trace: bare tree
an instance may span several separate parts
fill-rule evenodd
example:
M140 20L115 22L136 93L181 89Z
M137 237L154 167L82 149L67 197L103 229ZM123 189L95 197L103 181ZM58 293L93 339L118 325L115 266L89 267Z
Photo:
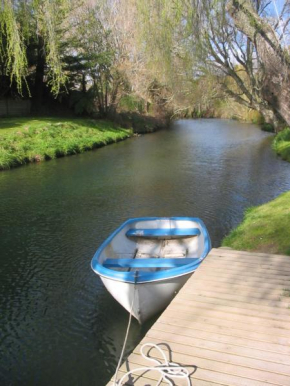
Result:
M290 18L286 15L289 10L289 4L286 0L282 9L281 15L273 19L278 21L272 26L270 22L260 16L250 0L230 0L227 6L227 9L233 20L237 29L247 38L249 42L254 48L256 52L258 67L257 71L254 75L256 78L258 73L261 79L259 86L259 93L263 101L263 105L268 104L272 109L275 115L283 119L290 125L290 63L290 58L286 43L285 37ZM275 31L279 26L280 28L280 36ZM283 27L280 27L280 21L283 20Z
M207 0L189 0L185 12L186 27L190 32L188 36L192 41L192 49L199 58L199 62L196 68L197 73L215 73L219 78L225 92L239 103L249 108L259 111L263 116L266 122L271 123L274 127L278 127L282 115L274 106L271 100L265 99L265 86L270 76L268 69L262 62L258 45L260 42L246 34L237 26L236 21L232 16L233 14L230 4L238 3L233 0L228 3L226 0L215 1ZM264 15L269 2L247 0L251 5L252 11L267 25L266 17L257 15ZM276 36L274 30L272 30L273 36ZM247 24L251 23L248 19Z

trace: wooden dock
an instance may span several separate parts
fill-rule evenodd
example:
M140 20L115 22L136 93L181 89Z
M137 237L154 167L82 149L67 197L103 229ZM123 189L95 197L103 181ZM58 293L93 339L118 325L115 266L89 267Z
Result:
M140 356L140 345L151 342L168 348L173 362L186 366L190 369L192 386L226 385L235 386L258 386L277 385L290 386L290 257L286 256L257 253L242 252L229 249L213 249L197 271L188 281L179 293L155 323L121 368L118 379L127 371L139 367L153 365ZM128 385L153 386L160 377L156 371L140 372L131 376ZM183 381L175 385L187 385ZM108 385L112 386L112 380Z

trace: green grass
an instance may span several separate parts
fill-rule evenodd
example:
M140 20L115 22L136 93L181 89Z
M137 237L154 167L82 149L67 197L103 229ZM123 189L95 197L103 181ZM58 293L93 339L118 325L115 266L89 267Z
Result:
M277 134L273 142L272 146L275 152L282 157L282 159L287 161L290 162L290 128L285 128L284 130Z
M242 223L227 236L222 242L222 246L230 247L237 250L241 250L256 251L290 255L290 238L289 234L290 224L290 191L279 195L278 198L263 205L256 207L249 208L246 212Z
M109 121L86 119L43 118L9 118L5 119L0 119L0 169L7 169L14 166L25 164L29 162L36 162L79 153L127 138L132 135L132 129L124 129Z

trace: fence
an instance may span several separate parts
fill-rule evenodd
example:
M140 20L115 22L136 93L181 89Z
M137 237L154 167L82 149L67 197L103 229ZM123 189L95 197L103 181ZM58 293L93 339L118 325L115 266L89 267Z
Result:
M31 106L31 101L29 100L24 100L18 99L20 100L8 99L1 99L0 102L0 117L9 116L23 116L28 115L30 114Z

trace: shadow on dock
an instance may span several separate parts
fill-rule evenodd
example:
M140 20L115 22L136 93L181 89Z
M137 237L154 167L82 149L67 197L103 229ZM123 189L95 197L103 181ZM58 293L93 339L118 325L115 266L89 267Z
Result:
M162 342L155 345L162 351L157 350L156 347L153 346L147 351L145 359L143 354L141 358L148 361L148 363L140 366L137 371L136 363L132 364L132 362L127 359L125 363L126 368L126 372L135 371L140 373L138 374L129 374L128 379L124 385L131 386L139 385L138 381L144 378L146 374L146 383L142 383L143 386L151 386L156 385L156 378L152 379L152 383L148 383L148 378L150 378L150 371L160 374L159 382L163 381L168 382L173 386L180 386L180 380L186 380L185 385L192 385L190 377L195 373L197 369L197 365L186 365L179 363L173 361L173 352L169 344L165 342ZM170 370L175 371L175 367L178 368L178 367L183 368L178 375L170 374ZM171 366L169 370L165 370L161 373L158 372L158 367L163 368L167 365ZM149 366L156 367L153 369L148 369ZM189 374L187 378L185 378L185 374ZM141 370L141 367L144 367L144 370ZM178 380L178 384L174 382ZM166 362L164 359L166 356Z

